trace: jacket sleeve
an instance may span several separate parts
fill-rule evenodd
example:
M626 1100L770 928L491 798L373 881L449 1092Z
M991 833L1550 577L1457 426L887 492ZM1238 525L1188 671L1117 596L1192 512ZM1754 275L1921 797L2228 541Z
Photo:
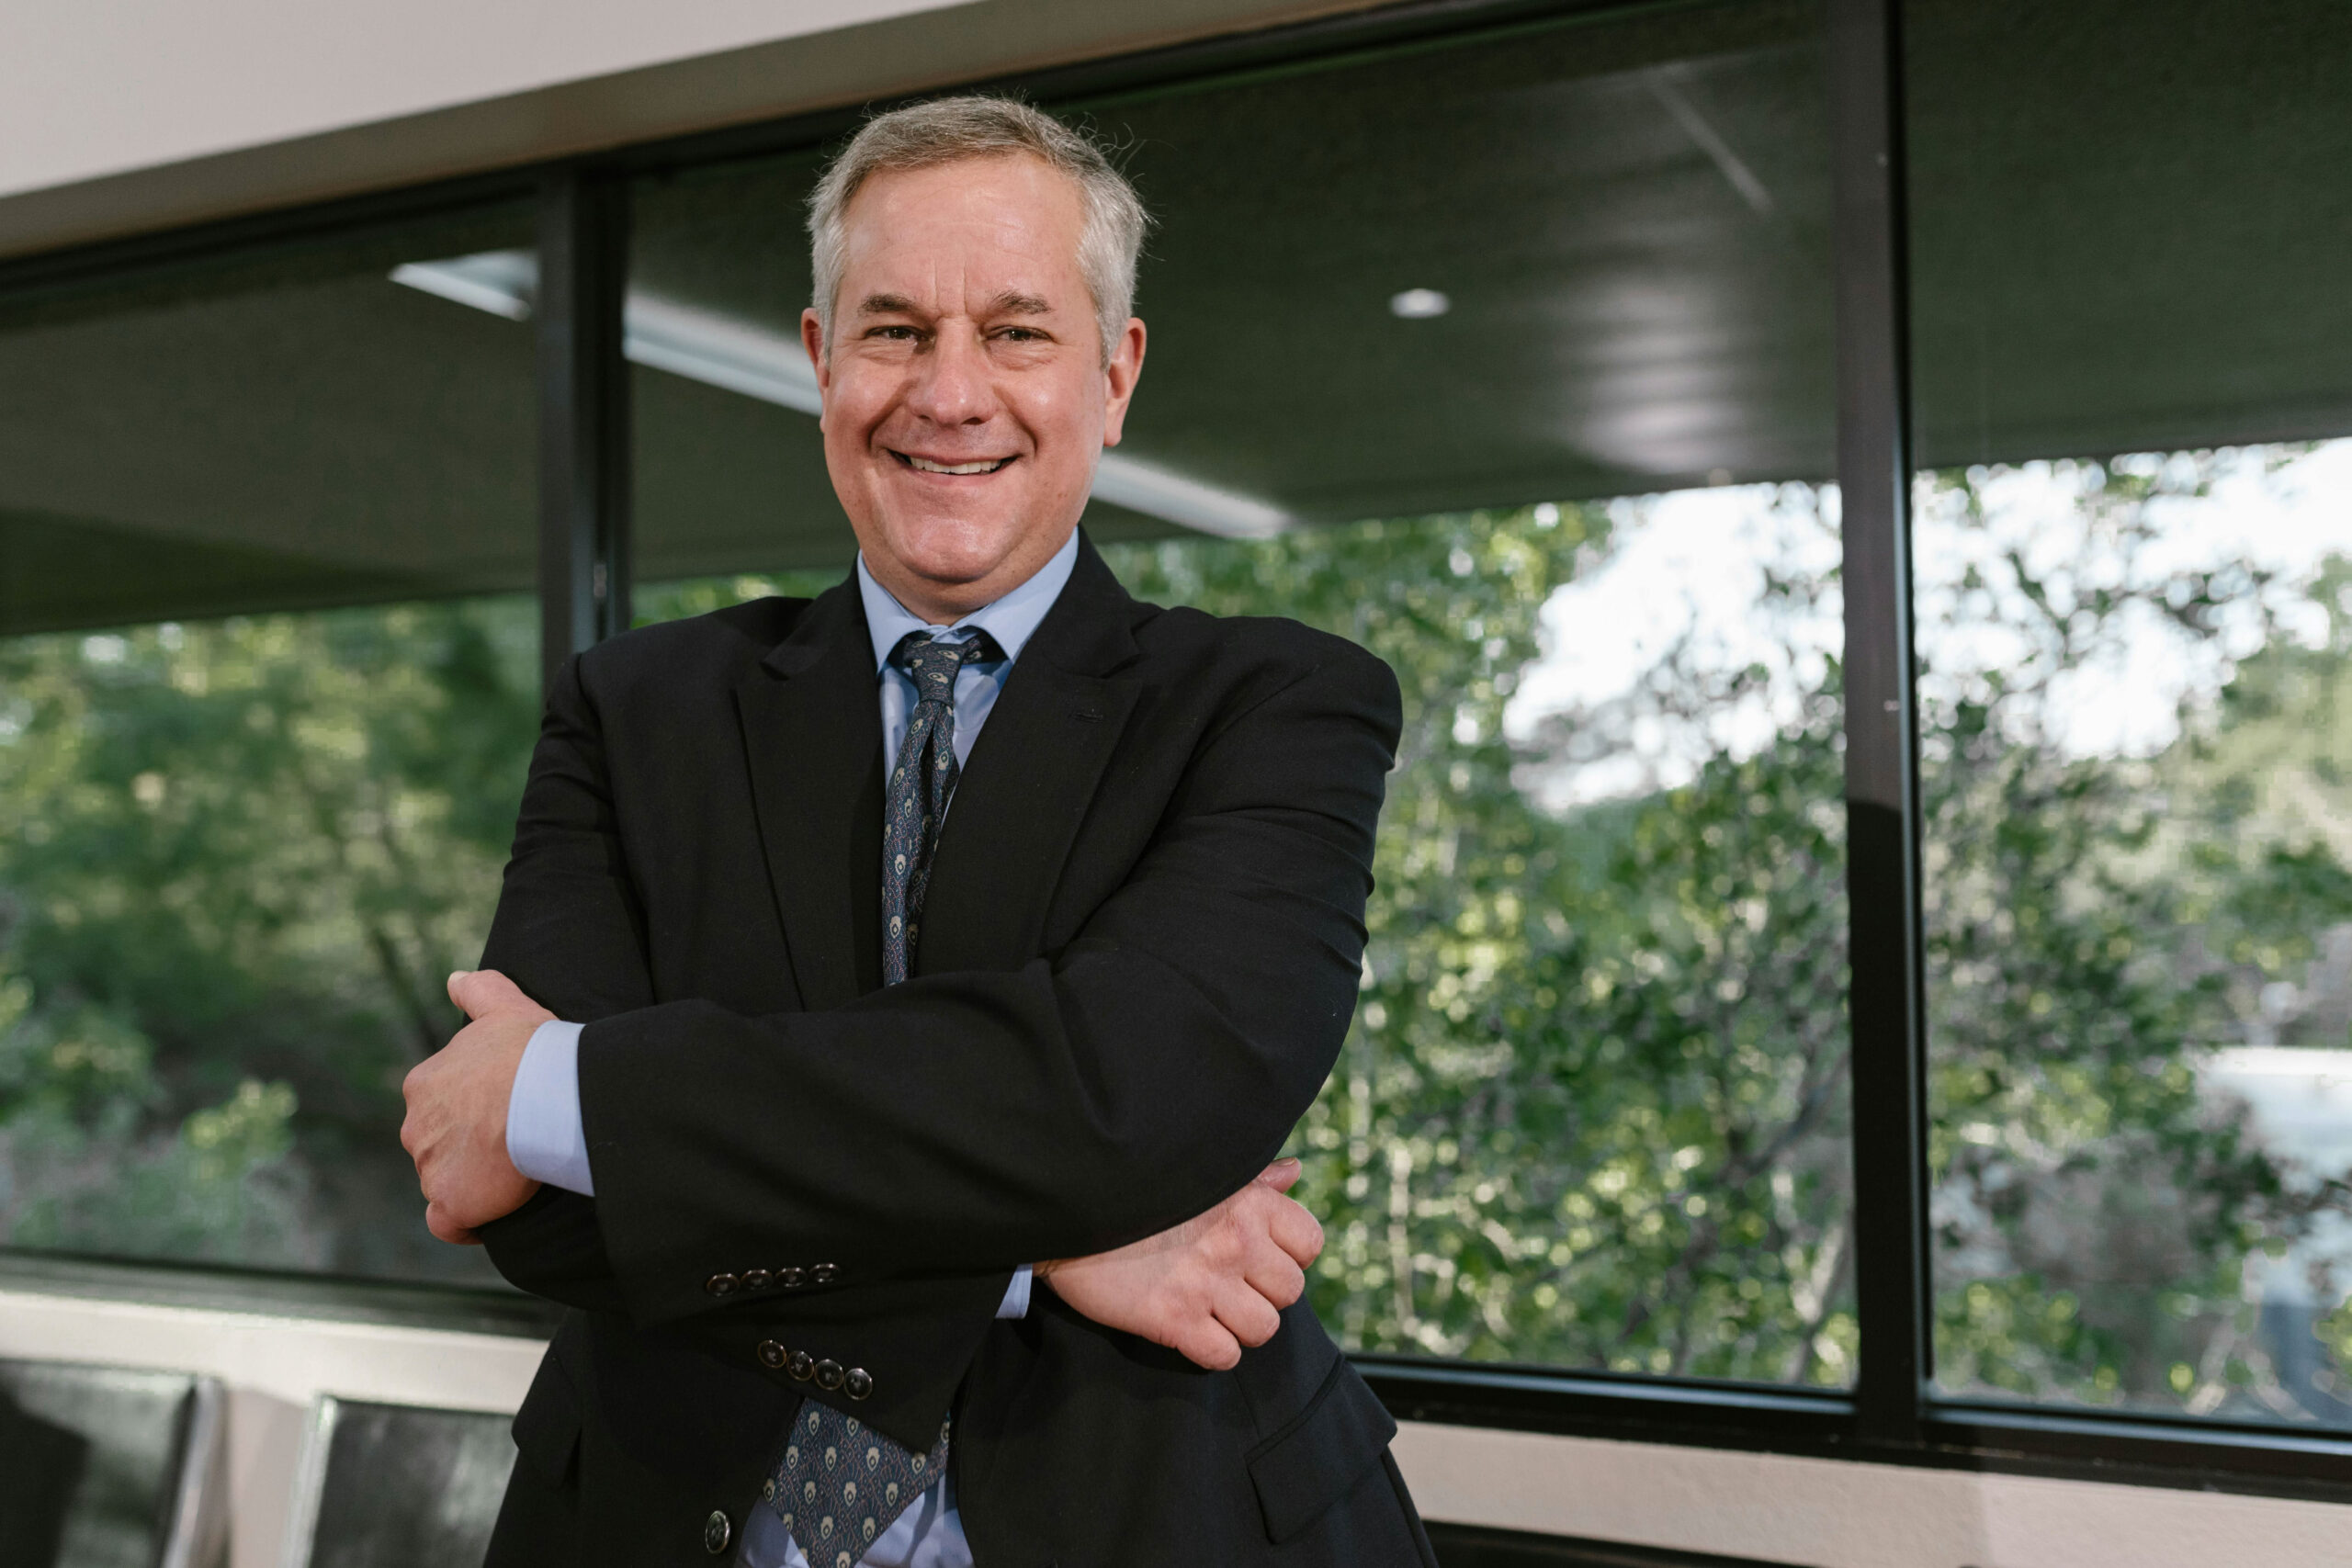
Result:
M685 1318L718 1306L703 1281L749 1258L831 1265L844 1286L957 1274L996 1274L1022 1261L1089 1255L1200 1214L1242 1186L1275 1154L1320 1088L1344 1038L1359 987L1374 828L1399 727L1397 687L1385 666L1360 650L1327 642L1330 653L1214 730L1197 748L1148 845L1124 883L1060 950L1013 971L926 975L830 1011L746 1017L701 1000L646 1007L642 949L624 942L626 898L605 807L586 767L537 765L516 846L560 860L548 877L577 903L545 907L550 925L587 933L613 971L578 996L543 1001L594 1017L579 1042L583 1122L598 1189L594 1213L619 1295L639 1325ZM538 956L539 919L503 906L492 953L526 965Z
M482 966L499 970L561 1020L584 1022L645 1009L653 1001L641 909L624 863L599 724L575 658L565 663L551 686ZM610 1268L594 1200L544 1186L520 1211L481 1228L481 1236L494 1266L517 1287L567 1305L617 1310L623 1305Z

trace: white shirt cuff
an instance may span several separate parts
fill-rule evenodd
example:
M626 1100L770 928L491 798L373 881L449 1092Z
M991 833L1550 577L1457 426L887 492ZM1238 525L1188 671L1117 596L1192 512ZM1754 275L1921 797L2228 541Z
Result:
M1029 1266L1021 1266L1015 1271L996 1315L999 1319L1017 1319L1026 1317L1029 1309L1033 1281L1033 1269Z
M529 1179L590 1197L594 1191L584 1140L577 1072L578 1043L583 1025L551 1021L538 1026L526 1045L511 1092L506 1132L508 1156L517 1171Z

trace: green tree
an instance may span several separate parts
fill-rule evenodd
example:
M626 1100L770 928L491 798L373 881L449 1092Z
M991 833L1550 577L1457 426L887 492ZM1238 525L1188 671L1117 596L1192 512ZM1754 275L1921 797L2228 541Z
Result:
M457 1026L441 977L479 955L536 726L535 625L526 602L493 601L253 617L94 635L27 637L0 647L0 890L15 1015L0 1037L0 1125L10 1186L0 1217L17 1244L383 1272L480 1273L475 1260L425 1238L396 1139L401 1076Z
M1683 637L1616 696L1585 698L1512 739L1504 715L1543 643L1544 606L1615 560L1647 518L1639 502L1484 512L1302 530L1261 542L1188 538L1105 551L1135 592L1216 613L1290 615L1370 647L1399 674L1406 726L1379 840L1362 1001L1337 1069L1296 1138L1331 1243L1312 1280L1317 1306L1351 1346L1381 1350L1829 1385L1854 1376L1839 666L1803 648L1837 613L1834 545L1818 493L1791 485L1757 501L1812 550L1768 563L1746 616L1769 648L1752 662ZM1922 679L1940 1374L1948 1387L2215 1413L2294 1416L2245 1297L2247 1270L2345 1202L2342 1183L2286 1168L2199 1076L2210 1048L2260 1037L2341 1045L2352 1033L2352 694L2346 568L2291 582L2238 565L2038 577L2015 549L1987 553L1939 604L2011 651L1989 661L1935 637ZM535 628L527 604L489 601L261 617L0 644L0 1226L17 1244L464 1278L476 1259L426 1240L397 1143L400 1076L455 1026L439 977L480 951L536 722ZM2153 755L2087 755L2054 720L2067 686L2153 618L2219 674ZM2075 502L2088 559L2155 561L2167 503L2201 495L2213 469L2192 458L2081 468ZM654 585L638 594L645 620L826 585L810 573ZM1939 476L1922 525L1987 536L1987 474ZM1548 783L1647 757L1650 782L1555 798ZM2340 1311L2310 1330L2340 1371L2347 1341Z
M1558 818L1538 810L1518 780L1526 759L1503 737L1503 709L1537 646L1538 614L1548 596L1610 547L1607 509L1551 507L1312 530L1258 543L1172 543L1111 552L1133 591L1223 614L1282 612L1363 642L1398 671L1408 714L1377 853L1363 998L1337 1073L1300 1132L1311 1197L1331 1236L1314 1282L1318 1309L1356 1347L1725 1377L1836 1382L1850 1375L1854 1325L1842 1303L1848 1271L1842 894L1834 669L1785 736L1750 757L1713 756L1688 785ZM1761 677L1745 669L1710 679L1688 660L1650 688L1691 713L1739 699ZM1775 593L1809 597L1826 584L1781 582Z
M2296 1240L2336 1197L2325 1184L2295 1183L2237 1107L2209 1090L2200 1073L2211 1049L2245 1041L2264 988L2312 956L2314 933L2352 919L2352 879L2305 816L2252 807L2298 783L2279 763L2283 731L2309 762L2344 744L2335 716L2344 643L2304 649L2281 626L2333 598L2332 574L2303 589L2236 559L2200 563L2175 550L2177 506L2211 498L2219 459L2201 453L2165 459L2058 466L2077 531L2061 562L2038 566L1987 511L1993 472L1942 473L1923 492L1924 525L1988 544L1952 589L1953 621L1995 622L2010 636L2002 660L1971 660L1965 638L1946 637L1946 666L1929 654L1922 682L1935 1200L1939 1377L1947 1388L2256 1417L2312 1417L2279 1384L2246 1291L2248 1265ZM2086 752L2065 736L2070 680L2129 650L2147 682L2213 662L2219 695L2183 690L2177 739L2152 756Z

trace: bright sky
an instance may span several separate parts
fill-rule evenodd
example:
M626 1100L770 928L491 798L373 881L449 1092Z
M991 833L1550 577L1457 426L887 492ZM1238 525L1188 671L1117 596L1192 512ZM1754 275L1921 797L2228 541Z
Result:
M1767 604L1766 572L1819 583L1838 562L1836 491L1747 485L1611 502L1612 539L1606 554L1543 606L1543 654L1527 669L1505 715L1506 734L1525 746L1552 717L1584 739L1529 780L1555 809L1683 784L1715 751L1751 755L1785 725L1840 641L1841 601L1831 583L1809 604ZM2073 463L2033 463L1982 475L1983 525L1958 517L1951 495L1930 498L1914 523L1918 641L1928 671L1921 694L1930 709L1989 670L2026 671L2052 650L2022 629L2035 622L2007 558L2013 552L2064 612L2098 590L2159 585L2181 573L2242 565L2278 574L2267 597L2290 634L2315 642L2326 626L2302 592L2330 554L2352 555L2352 439L2298 455L2256 446L2224 455L2207 494L2154 501L2145 513L2154 532L2130 548L2116 518L2081 504L2094 477ZM2177 738L2179 704L2209 702L2260 640L2259 615L2250 596L2219 638L2198 638L2155 611L2122 617L2083 666L2056 680L2037 722L2063 750L2079 756L2150 754ZM1651 677L1675 645L1687 638L1688 676L1673 687L1683 702L1661 701ZM1766 677L1739 699L1690 700L1751 664ZM2185 459L2152 456L2116 461L2143 472ZM1984 585L1962 592L1971 566Z

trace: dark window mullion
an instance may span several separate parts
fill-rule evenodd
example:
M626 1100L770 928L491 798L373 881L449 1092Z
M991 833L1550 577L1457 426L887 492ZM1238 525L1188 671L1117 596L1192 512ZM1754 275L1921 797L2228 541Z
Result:
M1925 1032L1909 591L1909 383L1898 0L1829 0L1838 423L1838 468L1842 507L1849 917L1857 1290L1861 1341L1856 1414L1865 1441L1908 1446L1919 1440L1922 1400L1931 1364L1925 1185Z
M550 680L566 658L628 627L630 469L628 387L623 321L628 235L627 181L572 167L551 169L542 186L537 323L540 410L540 582L544 675Z

